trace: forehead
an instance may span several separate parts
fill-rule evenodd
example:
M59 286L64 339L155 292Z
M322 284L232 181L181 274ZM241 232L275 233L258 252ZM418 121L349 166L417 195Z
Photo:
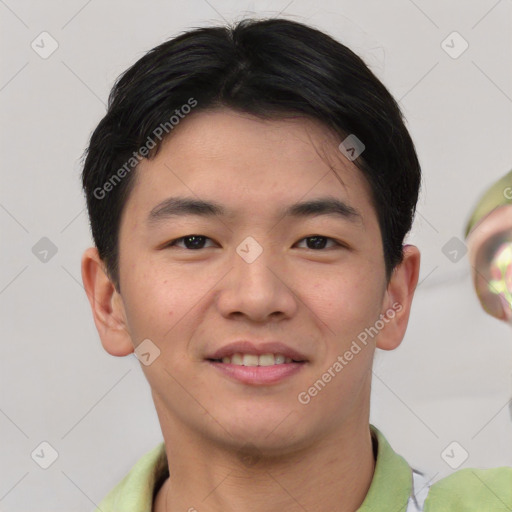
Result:
M341 155L337 147L340 141L338 136L317 120L297 115L290 115L285 118L263 119L256 116L227 109L220 109L206 112L194 112L179 125L179 129L163 142L160 152L168 152L171 144L174 156L179 158L179 151L193 152L195 158L213 160L219 159L228 160L234 163L252 162L251 168L246 169L245 175L253 169L271 163L275 164L293 162L298 170L308 163L317 163L320 158L319 152L337 160L349 170L356 170L355 166Z
M343 200L346 204L363 213L363 220L371 211L371 191L361 171L337 149L341 139L318 121L303 117L266 120L230 110L218 110L206 112L196 112L184 119L163 143L155 158L141 161L137 169L135 186L130 199L139 205L144 204L147 212L170 196L194 196L198 199L211 200L226 206L225 210L233 217L249 212L263 214L273 204L283 212L283 205L290 205L299 201L327 195Z

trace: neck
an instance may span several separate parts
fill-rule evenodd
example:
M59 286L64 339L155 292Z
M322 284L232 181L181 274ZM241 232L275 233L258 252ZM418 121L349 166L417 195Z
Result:
M167 430L164 436L170 477L164 482L155 499L153 510L157 512L193 511L202 512L276 512L284 510L291 512L318 511L355 512L363 502L372 481L375 465L372 441L368 422L347 421L343 429L299 451L276 457L264 457L254 453L241 456L241 451L212 445L212 441L190 432Z

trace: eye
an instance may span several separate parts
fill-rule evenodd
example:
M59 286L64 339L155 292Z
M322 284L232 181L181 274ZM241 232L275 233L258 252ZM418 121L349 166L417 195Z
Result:
M300 242L304 241L308 241L310 242L306 248L314 250L325 249L326 241L330 241L334 243L334 246L342 247L346 247L345 245L337 241L332 238L319 235L311 235L300 240Z
M164 246L165 248L176 247L183 242L184 246L180 248L191 250L199 250L205 248L205 241L211 239L203 235L191 234L172 240ZM316 250L321 250L326 248L326 243L330 241L333 245L330 248L343 247L348 248L345 244L341 243L330 237L318 235L311 235L300 240L299 243L306 241L307 249Z
M204 244L205 240L212 240L205 236L201 235L191 234L186 236L175 239L165 245L165 248L172 247L183 241L185 246L184 249L196 250L204 248Z

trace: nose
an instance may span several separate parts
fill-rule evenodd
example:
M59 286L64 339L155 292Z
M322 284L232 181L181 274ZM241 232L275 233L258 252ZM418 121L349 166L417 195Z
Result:
M232 269L220 283L217 295L217 308L224 317L242 316L259 323L292 317L296 312L298 305L294 284L295 277L291 270L286 268L284 260L253 238L249 238L238 246L231 259Z

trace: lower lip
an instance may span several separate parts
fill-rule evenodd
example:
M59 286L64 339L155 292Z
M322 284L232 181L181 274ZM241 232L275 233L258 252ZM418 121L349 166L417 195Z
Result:
M246 384L259 385L267 385L277 383L295 374L301 370L305 363L286 363L269 366L251 366L235 365L228 363L223 363L209 360L210 364L229 377Z

